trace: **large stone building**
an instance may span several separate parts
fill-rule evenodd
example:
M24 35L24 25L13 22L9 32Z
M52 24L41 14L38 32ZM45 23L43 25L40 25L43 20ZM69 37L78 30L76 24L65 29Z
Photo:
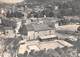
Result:
M22 34L26 34L27 38L25 39L30 40L34 39L32 40L37 39L42 38L40 39L52 38L56 37L55 32L54 34L55 31L47 25L46 24L42 24L32 23L34 24L24 25L24 27L20 30Z
M21 41L19 42L20 44L18 51L18 54L24 54L27 50L28 53L32 51L30 50L32 50L36 51L34 52L44 50L49 51L47 50L51 49L55 50L56 48L60 48L60 49L65 47L69 47L67 48L72 47L73 47L73 45L63 40L56 40L52 41L48 41L50 42L43 41L45 42L35 41L27 41L29 42Z

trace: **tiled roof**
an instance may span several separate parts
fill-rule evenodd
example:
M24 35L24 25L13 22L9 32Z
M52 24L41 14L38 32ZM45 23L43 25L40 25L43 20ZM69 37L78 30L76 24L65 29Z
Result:
M41 31L52 30L52 28L51 28L46 24L38 24L35 23L31 24L25 25L27 30L30 31Z
M35 31L43 31L47 30L51 30L53 29L48 26L49 25L43 24L32 24L34 28Z

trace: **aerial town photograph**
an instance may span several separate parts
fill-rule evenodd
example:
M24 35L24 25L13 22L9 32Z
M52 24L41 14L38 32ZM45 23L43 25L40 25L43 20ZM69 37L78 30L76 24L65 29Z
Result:
M0 57L80 57L80 0L0 0Z

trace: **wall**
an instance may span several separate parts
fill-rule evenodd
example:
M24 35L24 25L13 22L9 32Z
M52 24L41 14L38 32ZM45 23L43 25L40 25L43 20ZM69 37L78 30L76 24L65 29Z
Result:
M27 40L31 40L34 39L34 31L29 31L28 34L27 38L28 36Z
M37 39L38 37L42 37L50 35L54 35L54 30L49 30L45 31L41 31L37 32L31 31L28 32L28 40Z

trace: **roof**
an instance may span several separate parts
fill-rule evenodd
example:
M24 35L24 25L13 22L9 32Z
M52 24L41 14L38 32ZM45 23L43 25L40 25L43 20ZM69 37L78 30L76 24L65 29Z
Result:
M0 26L0 31L11 30L13 30L13 28L11 27Z
M36 45L32 45L27 47L31 50L39 51L40 50Z
M59 26L59 27L55 29L57 30L61 30L72 31L77 31L77 30L80 26L80 25L72 24L67 25Z
M56 22L61 20L65 20L61 18L50 17L46 17L46 20L50 22Z
M73 45L63 40L56 40L56 41L64 46L70 47L74 46Z
M2 32L6 30L13 30L13 28L11 27L7 27L0 25L0 31L2 31Z
M26 25L26 27L28 31L41 31L52 30L52 28L51 28L46 24L40 24L32 23L34 24L30 24Z
M35 31L41 31L52 30L52 28L51 28L46 24L32 24L34 28Z
M55 41L51 42L44 42L40 43L39 48L40 46L40 50L44 50L42 49L46 48L46 50L51 49L55 49L59 47L59 48L63 48L64 46L60 44Z
M76 28L80 26L80 25L72 24L70 25L64 25L63 27L67 29L68 28Z
M41 39L44 39L49 38L47 39L51 38L54 38L58 36L55 35L50 35L46 36L40 36Z
M33 25L32 24L28 24L26 27L28 31L33 31L34 29Z
M24 44L21 44L19 49L19 53L25 53L25 51L29 51L28 52L32 50L38 51L46 49L47 52L50 48L51 49L55 50L57 48L64 48L65 46L66 45L68 48L68 45L65 44L66 40L65 42L64 40L62 41L64 44L63 46L62 44L57 42L58 40L54 40L56 41L50 41L46 42L48 41L42 42L36 41L38 42L34 41L33 42L31 41L24 42ZM71 46L70 45L68 42L69 46ZM23 48L24 46L25 48L26 49ZM62 49L61 52L63 52ZM52 54L55 56L53 53ZM59 40L59 41L60 41L61 40ZM54 51L53 50L53 52L54 52ZM57 53L57 52L56 51L56 53Z
M11 27L5 27L2 29L7 30L13 30L13 28Z
M32 25L33 24L30 24L26 25L22 25L22 27L20 27L19 32L23 35L27 35L27 31L34 31L34 29Z
M80 20L80 16L63 16L63 18L68 19L76 20Z
M12 4L23 2L25 0L0 0L0 3Z

